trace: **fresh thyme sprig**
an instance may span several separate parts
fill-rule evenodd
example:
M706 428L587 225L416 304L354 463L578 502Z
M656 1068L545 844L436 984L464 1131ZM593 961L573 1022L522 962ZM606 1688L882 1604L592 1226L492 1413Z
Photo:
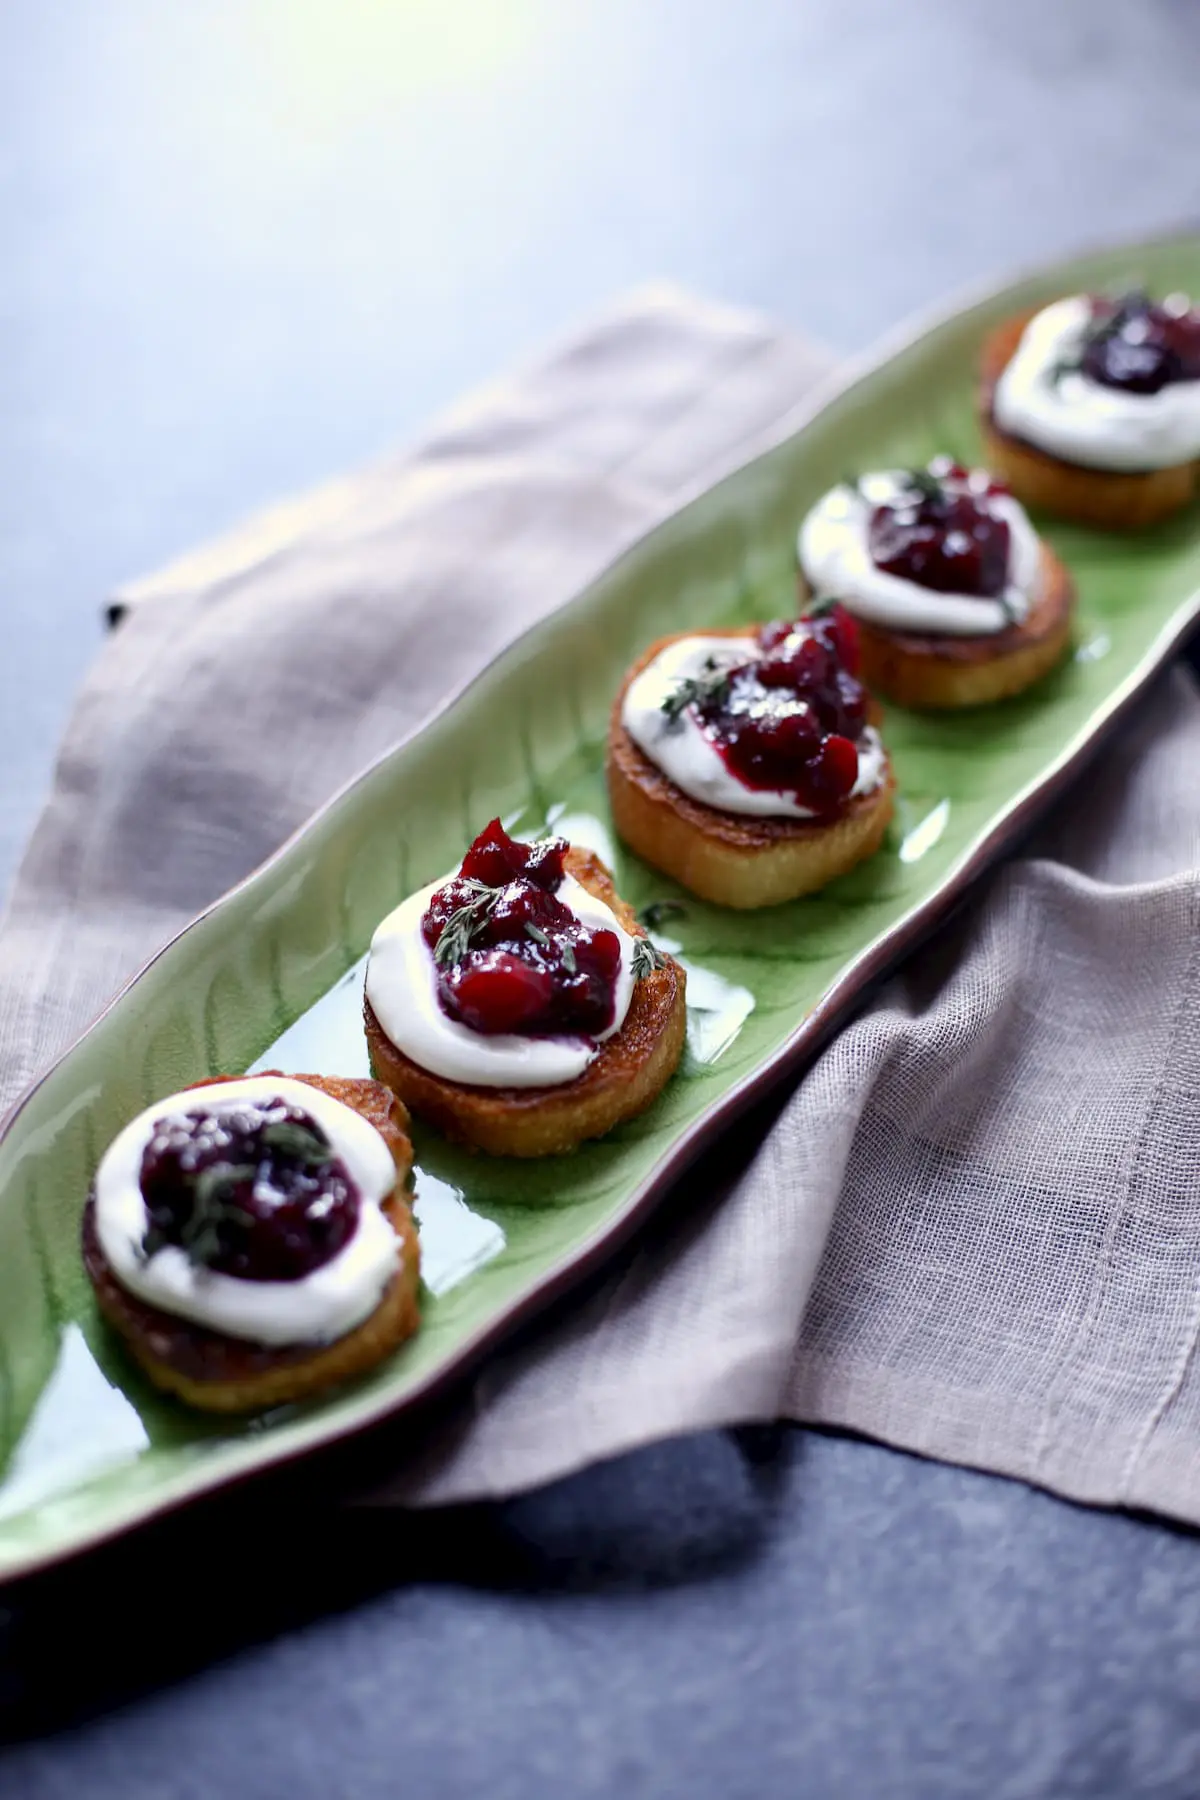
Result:
M927 468L913 467L902 472L906 484L925 500L939 500L943 492L943 484L940 478Z
M497 903L503 890L491 887L473 878L463 878L462 884L470 892L470 898L456 909L448 918L439 935L433 952L435 962L442 967L452 966L462 960L470 945L471 938L478 927L486 920Z
M805 619L817 618L829 613L840 603L836 595L824 594L816 597L805 605L802 616Z
M648 938L639 937L634 940L631 962L631 971L635 980L640 980L665 967L667 960L665 956Z
M670 724L675 724L689 706L721 702L727 694L733 669L720 665L711 654L705 657L699 674L681 679L675 688L661 703L661 709Z
M905 486L917 493L922 499L937 500L943 492L943 479L928 468L915 466L898 472ZM839 484L865 498L862 485L862 477L843 476Z
M576 975L578 966L573 945L569 940L564 940L559 948L563 966L569 975ZM542 947L548 949L552 947L550 937L542 928L531 922L526 922L523 927L527 936Z
M324 1167L333 1160L334 1154L330 1145L316 1129L294 1121L282 1120L266 1123L257 1134L260 1145L265 1149L286 1157L306 1170L311 1171Z

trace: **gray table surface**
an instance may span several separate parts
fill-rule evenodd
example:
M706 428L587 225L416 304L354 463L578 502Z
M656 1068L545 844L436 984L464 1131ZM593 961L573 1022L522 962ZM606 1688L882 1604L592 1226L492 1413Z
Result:
M96 647L104 592L265 501L413 435L430 412L634 282L657 274L768 312L846 351L962 283L1090 241L1190 221L1200 196L1200 10L1186 0L838 0L606 0L236 0L187 8L140 0L10 0L0 11L0 591L8 631L0 680L0 878L7 878L38 806L72 691ZM0 1793L29 1797L326 1796L912 1796L1180 1796L1200 1793L1200 1558L1194 1537L1151 1522L1078 1510L1020 1486L828 1436L783 1431L714 1435L661 1446L511 1503L426 1517L341 1515L325 1502L335 1468L204 1510L0 1597Z

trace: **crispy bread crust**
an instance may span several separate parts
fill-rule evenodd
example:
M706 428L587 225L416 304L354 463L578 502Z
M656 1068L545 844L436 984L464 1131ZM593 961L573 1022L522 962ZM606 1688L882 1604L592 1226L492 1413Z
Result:
M735 909L754 909L784 902L819 889L875 851L881 843L894 807L894 777L888 760L884 781L873 793L855 797L832 821L751 817L709 807L683 792L636 745L622 723L622 706L630 683L669 645L693 632L661 638L651 645L629 671L613 706L610 722L607 771L611 809L617 833L641 858L705 900ZM746 627L708 630L706 636L744 636Z
M498 1156L527 1158L566 1152L648 1108L678 1066L686 1033L685 972L669 957L664 967L637 981L626 1020L582 1073L568 1084L528 1089L478 1087L447 1080L418 1066L389 1040L368 1001L364 1001L365 1025L372 1070L415 1114L426 1119L450 1139ZM618 896L605 865L590 852L573 846L566 857L567 872L612 909L626 932L645 936L631 908Z
M96 1231L94 1196L88 1198L82 1225L83 1260L103 1316L121 1337L154 1384L207 1411L238 1414L302 1399L367 1371L414 1332L418 1325L419 1250L406 1192L412 1152L403 1105L376 1081L308 1076L292 1076L348 1105L381 1131L396 1164L396 1186L381 1207L400 1243L400 1265L373 1312L350 1332L329 1345L261 1346L213 1331L148 1304L120 1285L105 1257ZM193 1085L208 1086L242 1077L224 1076Z
M1042 543L1042 592L1026 621L982 638L893 631L859 620L863 683L903 705L921 710L959 710L992 703L1023 691L1050 671L1063 657L1071 638L1075 594L1071 576L1051 549ZM802 603L808 591L801 577Z
M994 418L994 393L1000 374L1011 359L1035 309L1004 321L985 340L981 360L980 414L988 465L1022 502L1039 510L1101 529L1134 531L1164 519L1187 505L1195 494L1200 464L1192 461L1144 472L1108 471L1088 468L1063 460L1001 430Z

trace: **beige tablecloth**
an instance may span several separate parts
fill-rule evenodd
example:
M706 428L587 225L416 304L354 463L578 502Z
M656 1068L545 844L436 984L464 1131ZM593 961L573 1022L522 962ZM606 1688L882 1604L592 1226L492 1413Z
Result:
M1084 1501L1150 1506L1200 1523L1200 1180L1198 987L1200 694L1179 668L1165 678L1041 832L835 1042L798 1085L709 1156L599 1287L481 1370L468 1397L375 1498L430 1502L514 1491L663 1434L774 1416L839 1424L924 1453L1022 1477ZM527 623L566 600L617 550L778 423L824 368L819 353L763 322L665 290L651 290L441 422L422 445L293 503L116 597L124 616L78 698L54 782L0 931L0 1101L11 1100L157 944L259 860L357 768L402 734Z

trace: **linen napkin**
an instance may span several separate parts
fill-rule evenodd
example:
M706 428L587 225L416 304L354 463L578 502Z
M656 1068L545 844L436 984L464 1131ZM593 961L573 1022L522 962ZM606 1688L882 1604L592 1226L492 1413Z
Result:
M1152 1507L1200 1522L1200 1163L1197 992L1200 693L1177 667L1086 773L1032 846L990 880L783 1098L751 1118L696 1167L607 1278L484 1366L464 1402L374 1496L380 1502L430 1503L514 1492L664 1434L775 1416L842 1425L924 1453L1024 1477L1077 1499ZM813 348L746 316L656 288L443 421L422 446L260 518L214 547L115 597L122 621L85 684L0 937L0 1100L11 1099L163 938L264 856L348 775L414 724L527 623L565 600L615 552L776 425L823 368Z

